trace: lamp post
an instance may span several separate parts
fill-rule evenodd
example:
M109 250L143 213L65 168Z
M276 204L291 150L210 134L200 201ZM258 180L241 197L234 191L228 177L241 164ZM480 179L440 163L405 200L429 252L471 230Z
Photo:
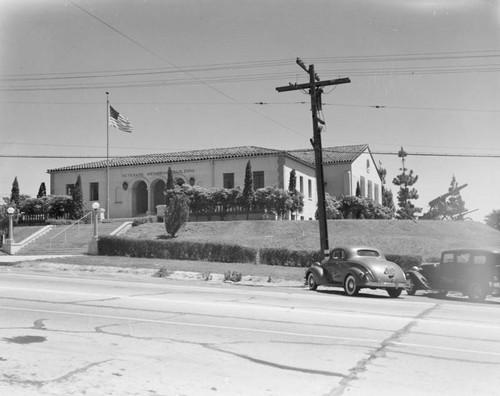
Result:
M94 212L94 238L93 236L94 241L98 241L98 230L99 214L99 210L100 206L98 202L94 202L92 205L92 208Z
M9 217L9 227L7 243L8 241L11 245L14 241L13 234L13 218L15 211L16 210L12 207L10 207L7 209L7 213Z

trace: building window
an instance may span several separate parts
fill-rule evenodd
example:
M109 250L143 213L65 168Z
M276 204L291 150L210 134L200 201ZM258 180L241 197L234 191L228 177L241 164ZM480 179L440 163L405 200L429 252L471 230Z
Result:
M223 176L223 188L227 188L229 189L234 188L234 173L224 173Z
M309 178L308 180L308 198L311 199L312 199L312 182Z
M73 184L67 184L66 187L66 195L71 196L72 196L74 189L75 185Z
M189 180L189 185L193 186L195 185L195 181L194 177L191 177Z
M303 195L304 189L303 182L303 178L301 175L299 178L299 189L300 193L302 193Z
M265 187L264 178L264 171L257 171L253 172L253 181L254 189L264 188Z
M374 188L375 196L375 201L378 203L380 203L379 192L379 185L375 183L374 185L375 189Z
M373 185L372 181L369 180L368 183L368 198L373 199Z
M90 184L90 198L89 196L90 201L98 201L99 199L99 183L97 182L93 182L91 183Z

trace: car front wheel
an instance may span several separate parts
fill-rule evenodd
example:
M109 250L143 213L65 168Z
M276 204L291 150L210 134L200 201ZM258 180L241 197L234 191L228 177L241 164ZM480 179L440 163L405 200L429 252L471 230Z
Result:
M486 286L481 284L481 283L476 282L472 282L469 286L468 290L468 294L470 299L475 302L480 302L484 301L487 293Z
M315 278L313 273L309 273L308 277L307 278L307 283L310 290L314 291L317 289L318 285Z
M359 291L359 287L357 285L356 279L353 274L349 274L345 279L344 285L344 289L347 295L352 296L353 296L357 295Z
M391 298L396 298L400 296L402 292L402 289L387 289L386 288L387 292ZM409 292L407 293L411 295Z

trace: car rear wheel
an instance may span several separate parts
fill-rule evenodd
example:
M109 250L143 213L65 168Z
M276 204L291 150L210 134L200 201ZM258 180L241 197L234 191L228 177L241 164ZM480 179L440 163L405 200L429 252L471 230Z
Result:
M356 279L353 274L349 274L345 279L344 284L344 289L347 295L352 296L353 296L357 295L359 291L359 287L357 285Z
M486 286L478 282L473 282L469 285L468 290L468 294L470 299L475 302L480 302L484 301L486 296L487 290Z
M400 296L402 292L402 289L387 289L386 288L387 292L391 298L396 298ZM409 292L408 294L410 294ZM415 294L414 292L413 294Z
M314 291L317 289L318 285L315 278L313 273L309 273L307 279L307 283L310 290Z

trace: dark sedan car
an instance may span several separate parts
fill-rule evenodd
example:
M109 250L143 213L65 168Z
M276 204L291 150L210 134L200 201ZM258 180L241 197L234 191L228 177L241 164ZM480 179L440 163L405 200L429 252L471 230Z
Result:
M308 286L310 290L316 290L318 286L322 285L329 286L338 286L343 287L346 293L350 296L358 294L359 290L363 288L378 289L376 288L384 289L388 292L389 296L394 298L398 297L407 286L407 281L404 272L397 264L386 260L384 255L380 250L370 247L338 247L331 250L329 259L325 259L322 263L316 263L312 266L306 269L305 278Z
M448 291L457 291L469 296L470 300L479 302L484 300L487 295L500 293L500 250L496 249L488 249L473 248L469 249L457 249L444 251L441 255L440 263L434 264L423 264L418 268L407 272L407 276L409 280L408 294L413 295L416 291L421 289L428 290L437 290L440 296L445 296Z

